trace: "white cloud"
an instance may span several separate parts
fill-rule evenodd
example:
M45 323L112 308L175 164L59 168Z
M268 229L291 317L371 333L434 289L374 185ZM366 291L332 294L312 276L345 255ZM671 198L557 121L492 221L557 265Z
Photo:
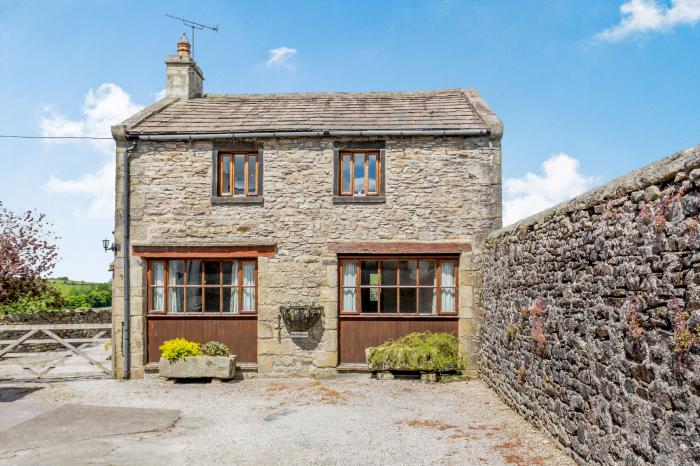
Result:
M286 47L282 47L276 48L269 51L269 56L266 65L269 68L280 68L284 69L293 70L294 66L291 62L292 58L297 55L297 50L293 48Z
M108 218L113 216L114 204L115 166L112 158L105 164L94 173L86 173L73 180L64 180L52 175L43 188L48 192L64 195L86 197L90 199L87 210L77 209L74 212L76 216L81 217L86 216L90 218Z
M621 18L620 23L597 34L594 39L602 41L615 42L626 38L632 35L651 32L662 32L669 31L680 25L694 25L700 21L700 0L671 0L670 6L655 0L630 0L620 6Z
M590 189L596 180L594 177L584 176L579 170L579 161L563 153L551 157L542 163L542 175L529 172L522 177L506 179L504 185L505 189L503 206L504 210L503 219L504 226L510 224L581 194Z
M58 112L51 106L45 107L43 116L40 123L41 132L43 136L76 136L99 137L111 137L110 126L122 121L143 108L133 102L128 94L119 86L109 83L104 83L95 90L91 89L87 92L81 109L82 119L72 120ZM90 141L104 152L111 152L113 147L113 141ZM57 140L51 142L77 142L69 140Z
M154 101L157 101L163 99L166 95L166 89L164 88L157 92L151 94L153 98Z
M143 108L134 103L129 95L119 86L108 82L99 86L96 90L90 89L87 93L81 110L82 118L75 120L71 120L51 107L45 108L43 117L40 122L41 133L45 136L74 136L111 137L110 127L124 120ZM110 140L89 140L91 144L106 156L107 160L96 172L82 174L78 178L65 180L52 175L43 187L47 192L89 198L89 204L86 211L77 208L76 215L81 216L85 215L92 218L106 218L113 217L115 172L114 159L114 142ZM84 143L84 140L54 140L50 142L61 142Z

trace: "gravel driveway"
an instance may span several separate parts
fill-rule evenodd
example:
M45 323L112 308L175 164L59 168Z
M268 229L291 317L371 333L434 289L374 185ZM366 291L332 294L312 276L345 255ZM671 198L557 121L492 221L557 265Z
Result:
M174 409L179 411L179 419L166 428L115 435L90 431L90 440L83 437L74 444L42 447L6 454L3 461L9 464L30 464L50 458L49 464L254 464L454 464L565 465L574 463L548 440L501 402L489 388L480 381L457 382L445 384L426 384L411 380L372 380L355 376L328 380L290 379L252 379L216 385L194 383L178 384L152 379L130 381L90 380L23 385L44 388L27 393L17 401L0 403L0 412L22 421L17 412L41 408L41 412L70 403L116 407ZM104 418L105 427L111 421Z

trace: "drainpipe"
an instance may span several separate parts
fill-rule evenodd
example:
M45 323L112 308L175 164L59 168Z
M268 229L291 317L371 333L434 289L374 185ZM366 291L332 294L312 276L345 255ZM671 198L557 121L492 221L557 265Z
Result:
M123 340L122 347L124 362L124 378L129 380L131 363L130 352L130 173L129 152L136 147L136 143L132 143L132 145L124 149L123 176L123 239L122 243L123 251L124 309Z

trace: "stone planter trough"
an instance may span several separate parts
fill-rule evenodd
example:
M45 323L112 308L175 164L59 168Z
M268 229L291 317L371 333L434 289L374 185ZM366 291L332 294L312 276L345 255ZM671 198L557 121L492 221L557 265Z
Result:
M176 379L197 378L230 379L234 377L236 368L236 355L229 356L203 356L189 357L173 360L161 358L159 362L159 375L163 377Z

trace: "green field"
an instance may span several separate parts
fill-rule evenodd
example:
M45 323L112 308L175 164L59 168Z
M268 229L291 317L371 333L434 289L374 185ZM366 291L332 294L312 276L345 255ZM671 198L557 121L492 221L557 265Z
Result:
M86 293L93 290L104 290L106 289L111 290L111 283L106 283L90 282L71 280L64 277L54 278L48 279L48 281L54 288L58 289L64 297L68 297L74 295Z

